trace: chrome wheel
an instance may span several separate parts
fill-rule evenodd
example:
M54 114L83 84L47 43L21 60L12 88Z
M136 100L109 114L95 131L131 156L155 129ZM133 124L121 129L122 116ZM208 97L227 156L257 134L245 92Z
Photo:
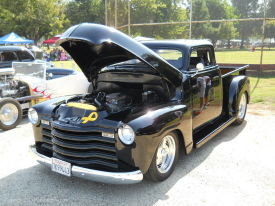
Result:
M12 98L4 98L0 99L0 129L6 130L14 128L19 124L22 118L22 111L21 106L19 103L19 102Z
M237 105L238 110L236 115L236 119L233 123L233 124L238 125L242 124L244 120L246 114L247 106L248 100L247 102L247 97L246 93L243 93L240 97L239 101Z
M170 170L171 167L174 161L176 152L176 144L173 137L170 135L166 135L168 136L165 136L159 146L157 151L156 162L157 168L160 173L165 173Z
M246 111L247 103L246 96L247 95L243 94L240 101L239 108L239 112L238 117L241 119L243 119L245 115Z
M154 156L150 165L147 172L145 173L145 177L153 181L158 182L162 181L168 178L172 173L177 163L179 152L179 140L176 132L168 132L162 139L155 152Z
M19 114L17 107L13 104L12 103L8 103L4 105L0 110L0 119L3 124L8 126L14 124L18 118Z

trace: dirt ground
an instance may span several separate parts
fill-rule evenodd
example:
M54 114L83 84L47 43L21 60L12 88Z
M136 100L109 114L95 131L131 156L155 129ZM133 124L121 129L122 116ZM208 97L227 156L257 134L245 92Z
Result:
M260 116L274 116L275 114L275 107L273 106L263 104L259 103L250 103L249 105L248 103L248 108L247 113L250 114Z
M167 180L160 183L155 183L145 179L140 183L132 185L111 185L93 182L73 177L70 178L53 172L48 168L35 162L28 154L28 147L33 141L32 125L25 116L17 128L6 131L0 131L0 205L14 206L21 205L70 205L75 206L80 205L105 206L109 205L128 206L166 206L170 205L181 206L262 206L275 206L275 137L274 133L275 117L275 109L261 104L249 104L245 120L242 125L236 126L230 125L199 149L194 149L188 156L180 155L178 164L173 173Z

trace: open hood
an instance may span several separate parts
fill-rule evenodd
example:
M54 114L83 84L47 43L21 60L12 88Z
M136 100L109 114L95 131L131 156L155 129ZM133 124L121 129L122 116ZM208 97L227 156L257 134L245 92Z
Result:
M99 70L106 66L131 59L138 59L140 60L155 70L167 80L177 87L182 83L182 75L180 71L167 62L157 54L145 46L123 33L111 27L97 24L87 23L83 23L71 27L64 33L56 43L64 48L71 56L79 66L88 79L90 81L95 78Z

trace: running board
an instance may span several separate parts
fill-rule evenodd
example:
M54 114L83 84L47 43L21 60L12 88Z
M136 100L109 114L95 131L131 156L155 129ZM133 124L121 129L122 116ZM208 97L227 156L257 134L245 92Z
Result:
M200 147L211 139L220 132L224 129L229 125L235 121L236 117L231 117L231 118L219 126L209 134L203 138L195 144L195 148L199 148Z

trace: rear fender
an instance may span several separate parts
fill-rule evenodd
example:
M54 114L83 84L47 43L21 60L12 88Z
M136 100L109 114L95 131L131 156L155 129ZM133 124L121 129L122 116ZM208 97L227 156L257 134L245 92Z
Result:
M250 82L247 76L238 76L234 77L234 75L231 81L226 83L231 85L228 87L230 88L226 87L223 88L228 88L228 90L229 91L224 91L225 95L224 96L224 110L231 116L235 116L238 111L237 110L237 104L238 100L242 94L246 92L248 100L248 104L249 103L250 97Z

